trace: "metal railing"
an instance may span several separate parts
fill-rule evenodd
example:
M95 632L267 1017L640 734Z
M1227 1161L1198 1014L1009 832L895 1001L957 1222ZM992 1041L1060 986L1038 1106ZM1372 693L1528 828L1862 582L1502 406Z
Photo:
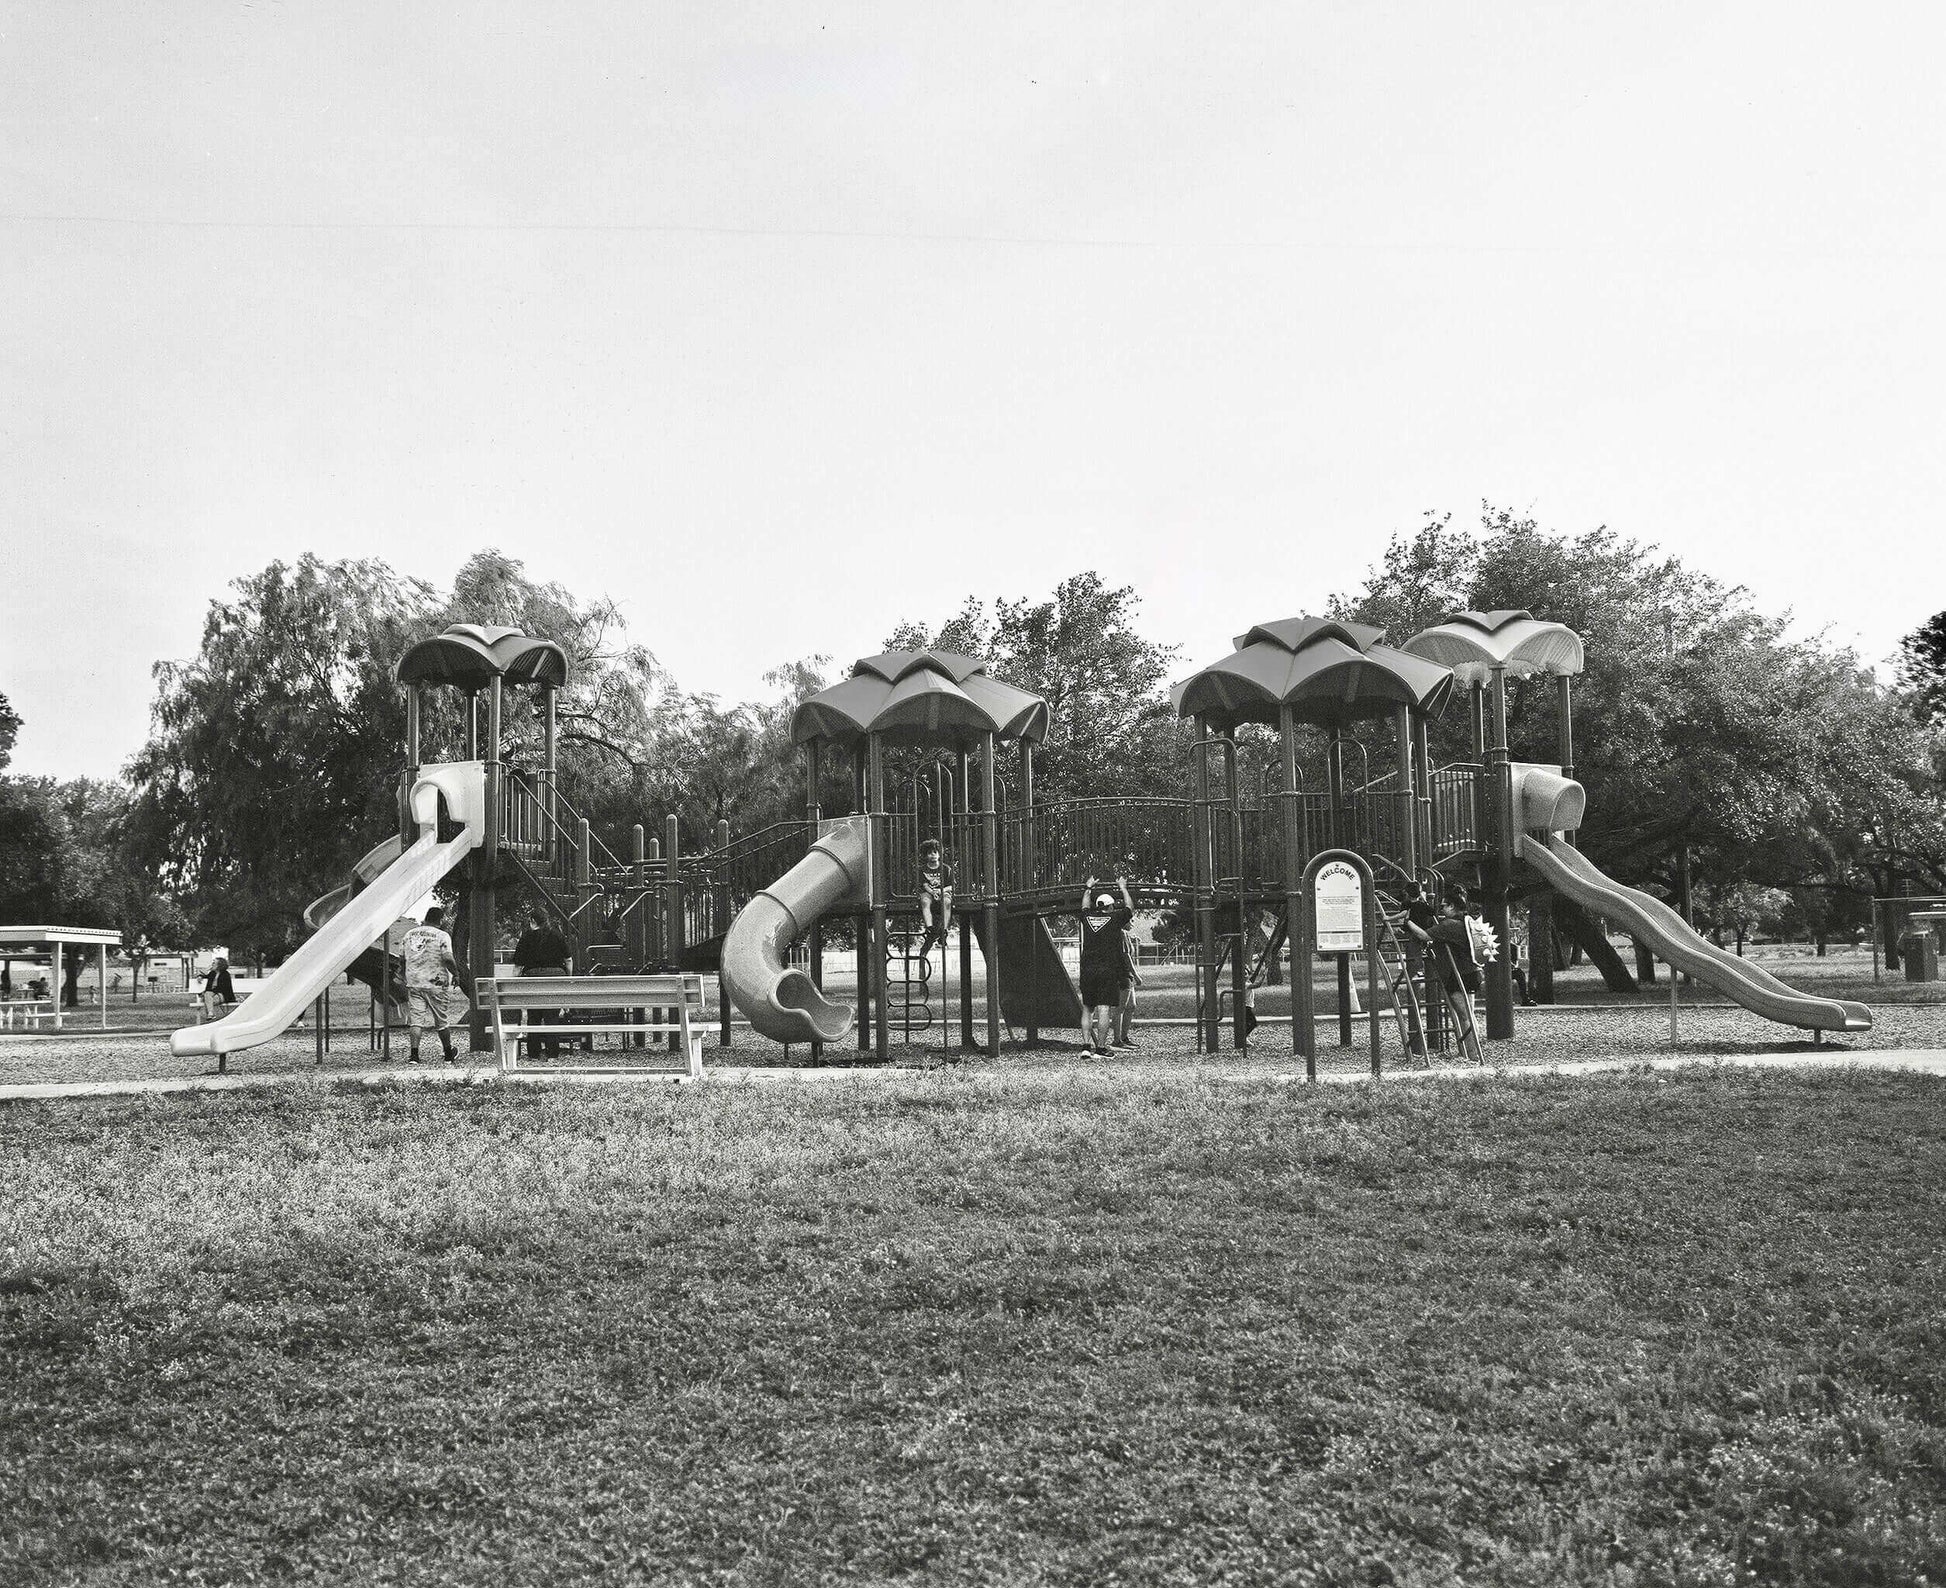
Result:
M1011 811L1002 814L1002 889L1013 895L1044 895L1078 891L1089 876L1105 880L1120 874L1161 886L1190 888L1193 868L1191 802L1181 798L1063 800L1036 807L1031 813Z
M1477 764L1460 763L1435 769L1431 775L1432 810L1431 815L1433 859L1441 859L1456 853L1478 848L1480 842L1477 825L1479 780L1482 770Z

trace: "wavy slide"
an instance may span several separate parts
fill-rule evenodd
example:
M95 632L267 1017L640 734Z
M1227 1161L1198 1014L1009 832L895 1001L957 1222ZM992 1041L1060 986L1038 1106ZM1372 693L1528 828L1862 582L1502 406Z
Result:
M366 886L342 901L338 909L250 997L220 1021L178 1029L171 1036L171 1050L178 1056L225 1054L264 1043L285 1031L338 976L402 914L419 901L483 838L478 811L483 796L471 785L478 780L477 762L427 768L412 792L411 808L420 836ZM462 828L457 837L442 843L438 837L439 796L446 794Z
M1520 837L1520 852L1552 887L1587 910L1616 922L1672 965L1768 1020L1808 1030L1862 1031L1871 1028L1872 1016L1863 1004L1805 994L1697 934L1672 907L1649 894L1615 882L1557 836L1526 833Z
M735 1005L759 1034L781 1042L839 1043L854 1029L856 1015L851 1008L826 1000L806 971L785 965L785 954L821 914L847 906L862 907L868 899L871 851L869 825L859 820L833 822L812 845L805 856L772 886L759 892L736 916L722 945L720 976Z

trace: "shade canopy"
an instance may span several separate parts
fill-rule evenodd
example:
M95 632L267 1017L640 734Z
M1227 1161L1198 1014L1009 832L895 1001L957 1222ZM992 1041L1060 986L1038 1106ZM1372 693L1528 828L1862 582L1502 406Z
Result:
M54 946L96 948L104 947L119 949L122 945L122 935L119 930L45 925L21 925L17 926L0 926L0 948L26 952L48 953Z
M406 649L395 666L395 679L400 685L432 683L479 690L497 677L515 683L535 683L558 686L567 682L567 656L560 644L506 627L459 623Z
M1404 650L1450 667L1461 684L1472 685L1486 682L1495 666L1503 666L1510 674L1580 675L1585 657L1580 636L1562 624L1536 619L1524 609L1502 609L1489 612L1465 611L1406 640Z
M1221 731L1249 722L1276 723L1287 705L1299 722L1340 727L1354 720L1389 715L1402 705L1421 711L1436 710L1451 688L1452 676L1445 667L1381 643L1384 630L1369 625L1307 616L1258 625L1236 639L1234 653L1204 668L1172 689L1171 701L1180 717L1206 717Z
M891 651L856 662L848 678L806 699L794 713L792 731L795 742L829 741L850 742L874 733L893 743L964 747L990 734L1001 740L1044 741L1051 719L1043 698L992 678L980 659L945 650Z

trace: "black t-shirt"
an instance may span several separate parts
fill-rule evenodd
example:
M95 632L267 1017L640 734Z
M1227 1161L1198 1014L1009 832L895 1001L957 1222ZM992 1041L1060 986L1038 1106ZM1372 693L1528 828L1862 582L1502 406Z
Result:
M1097 973L1121 979L1128 973L1123 933L1133 924L1133 913L1124 907L1118 907L1105 917L1084 918L1081 948L1081 967L1083 974Z
M566 966L569 956L569 948L563 936L551 926L529 928L519 940L514 951L514 963L522 969Z

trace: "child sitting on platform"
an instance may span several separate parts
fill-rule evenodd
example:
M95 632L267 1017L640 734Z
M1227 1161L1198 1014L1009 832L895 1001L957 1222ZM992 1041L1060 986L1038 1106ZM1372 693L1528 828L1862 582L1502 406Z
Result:
M944 858L941 843L936 839L926 839L921 847L918 886L919 916L924 932L919 952L921 957L928 957L935 943L944 949L951 919L954 873L951 864Z

